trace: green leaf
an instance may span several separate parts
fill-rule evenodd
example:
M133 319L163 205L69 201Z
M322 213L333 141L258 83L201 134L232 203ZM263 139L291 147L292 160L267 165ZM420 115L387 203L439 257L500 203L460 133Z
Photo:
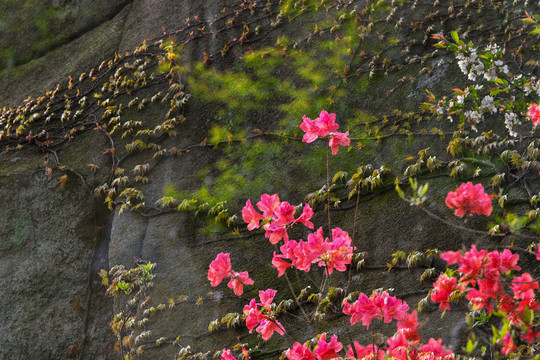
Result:
M457 32L456 31L452 31L451 34L451 36L455 43L460 43L460 40Z
M477 345L473 343L471 339L469 339L466 346L466 350L467 354L471 354L474 350L476 346Z
M427 183L423 185L419 188L418 193L418 195L421 197L425 195L427 193L428 187L429 184Z
M533 319L534 317L534 313L527 307L526 307L523 313L523 318L524 322L528 324L532 324Z
M529 35L534 34L540 34L540 27L537 27L537 28L530 32Z

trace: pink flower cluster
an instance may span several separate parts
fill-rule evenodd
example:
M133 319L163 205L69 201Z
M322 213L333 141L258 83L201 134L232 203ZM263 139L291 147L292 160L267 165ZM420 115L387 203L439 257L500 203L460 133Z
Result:
M238 360L233 356L232 355L230 349L226 349L224 348L222 352L221 359L222 360Z
M357 301L351 304L344 300L343 314L352 315L350 321L352 326L359 321L368 328L373 319L380 319L387 323L397 319L397 332L387 340L387 346L384 350L372 345L362 346L355 342L354 347L348 346L347 358L356 359L367 359L380 360L388 358L403 360L429 359L446 360L454 359L454 353L441 345L442 339L436 340L431 338L428 343L417 349L421 339L418 333L419 324L416 310L408 314L409 307L407 303L384 292L375 292L369 297L361 293Z
M242 210L243 219L248 225L248 231L260 227L261 221L265 230L265 235L273 245L283 240L283 244L280 248L281 254L274 253L272 263L278 271L278 276L282 276L286 269L293 266L303 271L309 272L312 263L316 263L321 267L326 267L329 276L334 270L345 271L347 265L351 263L353 252L355 248L351 245L352 241L347 232L337 228L332 229L332 241L324 237L322 227L314 233L308 235L308 241L298 240L289 240L288 231L294 224L301 223L312 230L314 226L310 219L315 215L309 204L305 204L302 212L298 219L294 217L295 207L287 202L281 202L277 194L271 195L263 194L260 201L256 205L262 214L256 211L249 199Z
M295 206L291 205L287 202L280 202L278 194L271 195L263 194L260 201L256 205L262 214L258 213L252 205L249 199L242 210L243 219L248 225L249 231L260 227L261 220L266 223L262 226L266 231L265 235L272 244L276 244L282 239L288 241L287 229L294 224L301 223L307 227L313 229L314 225L309 221L314 214L309 204L305 204L302 214L296 219L294 218Z
M351 245L352 241L347 232L337 228L332 229L332 241L323 237L323 230L321 226L315 233L308 234L308 241L298 240L300 241L291 240L284 243L280 248L282 254L275 254L271 262L278 271L278 277L282 276L285 272L287 268L293 266L302 271L309 272L312 263L318 263L318 267L325 267L329 276L334 270L345 271L347 265L351 263L353 252L356 248Z
M408 304L399 299L391 296L385 291L380 292L374 291L370 297L369 297L363 293L360 294L358 300L351 304L344 300L343 314L352 315L350 321L352 326L353 325L358 322L363 322L361 323L369 329L369 325L374 318L382 320L386 323L390 322L394 319L401 321L406 319L409 308Z
M527 114L527 115L535 126L540 124L540 106L536 104L529 104L529 108Z
M387 349L387 354L389 358L397 360L423 360L427 359L432 360L454 360L455 358L454 353L450 350L445 348L442 344L442 339L437 340L430 338L427 344L422 345L418 350L414 347L414 343L399 341L397 341ZM391 337L388 342L390 343Z
M243 272L234 272L232 269L229 253L219 253L214 261L209 265L208 278L211 282L211 286L216 287L226 278L231 278L227 286L232 289L237 296L240 296L243 292L243 285L253 285L254 283L252 279L250 279L247 271Z
M347 359L380 360L388 358L398 360L454 360L454 353L441 345L442 339L436 340L431 338L428 343L423 345L417 350L416 348L419 344L419 340L411 342L407 341L405 337L401 336L397 338L394 336L388 340L388 345L386 349L382 349L372 344L364 347L355 341L353 345L348 345L347 352L345 356ZM289 360L322 360L341 359L343 358L339 353L344 347L335 334L328 343L327 336L324 332L319 338L316 346L314 350L310 349L309 345L295 342L292 348L287 350L285 354Z
M313 120L304 115L303 117L303 121L300 127L305 133L302 141L308 143L315 141L319 137L330 137L329 144L333 155L337 154L339 145L344 146L349 146L351 141L348 137L349 132L343 133L337 132L339 125L335 122L336 116L334 113L330 114L324 110L320 113L319 117Z
M473 214L481 214L489 216L492 211L492 205L491 201L493 196L485 193L482 184L473 185L470 181L462 184L456 191L449 192L446 198L445 202L448 207L452 209L456 209L454 213L457 216L462 217L467 214L470 216Z
M341 359L339 352L342 350L343 346L338 340L337 335L333 335L328 343L326 333L323 333L319 338L317 342L317 346L312 352L306 344L302 344L295 342L292 349L287 350L286 357L291 360L322 360Z
M454 291L465 293L474 310L481 310L485 308L490 315L494 310L504 312L512 325L523 327L523 339L533 339L538 336L523 320L526 309L537 311L540 310L540 304L535 301L536 291L539 287L538 282L528 273L513 277L511 272L522 270L517 264L520 255L512 253L508 248L501 252L497 251L478 250L474 244L471 249L463 254L458 251L447 251L440 256L450 265L459 264L457 271L461 274L460 279L444 274L439 276L438 280L434 283L431 295L431 300L439 304L440 310L450 309L449 301ZM512 295L503 284L509 284L508 288L512 291Z
M230 349L228 349L224 348L222 352L221 359L222 360L238 360L233 356L232 355ZM242 350L243 359L248 360L250 359L249 353L245 347L243 347Z
M277 291L272 289L268 289L265 291L259 291L259 297L261 302L257 303L255 299L251 299L249 305L245 305L243 311L246 318L246 325L250 332L250 334L255 327L258 334L259 332L264 340L269 340L275 331L281 335L285 334L285 330L282 324L276 320L271 306L275 295Z

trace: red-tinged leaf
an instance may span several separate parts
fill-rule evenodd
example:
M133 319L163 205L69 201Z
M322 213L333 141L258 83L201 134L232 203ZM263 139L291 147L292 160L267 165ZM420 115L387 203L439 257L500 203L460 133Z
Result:
M64 175L60 177L58 181L59 181L61 189L62 188L63 188L67 182L68 180L68 175Z
M83 311L82 310L81 305L80 307L79 301L76 297L71 303L72 310L79 312Z

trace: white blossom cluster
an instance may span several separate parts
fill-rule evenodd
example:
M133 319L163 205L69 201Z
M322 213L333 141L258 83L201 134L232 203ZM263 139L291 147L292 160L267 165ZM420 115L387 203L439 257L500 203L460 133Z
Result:
M469 80L474 81L479 77L483 77L485 80L490 81L497 79L497 73L509 74L508 67L502 60L498 59L494 61L486 68L484 62L479 58L476 48L472 48L468 51L470 55L466 56L463 52L458 52L456 56L460 68L463 74L467 75ZM486 50L497 56L504 54L504 50L500 49L498 45L494 44L489 44L486 48Z
M475 131L476 132L478 131L476 125L478 125L483 119L483 115L479 112L476 110L469 110L464 113L465 118L471 125L471 129Z
M456 57L458 61L458 65L460 68L463 74L468 75L468 79L474 82L479 74L480 76L484 69L484 65L478 57L477 53L476 48L471 48L469 56L465 56L462 52L457 53ZM470 70L468 69L470 65Z
M505 125L508 130L510 136L514 137L518 137L518 133L514 130L514 127L521 124L521 120L520 122L516 113L511 112L507 112L509 113L505 113Z
M479 108L480 111L484 111L484 110L488 111L492 114L497 113L497 109L494 104L494 99L492 96L488 95L489 96L486 96L482 99L481 104Z
M522 89L525 95L528 96L532 93L534 92L539 98L540 96L540 80L536 79L536 77L531 76L526 82L524 81L523 87ZM520 74L514 78L517 80L521 80L522 79L522 75Z
M487 81L495 81L499 78L499 74L509 75L509 71L508 67L500 58L504 51L496 44L490 44L485 47L485 51L480 56L476 47L466 49L462 48L456 54L456 58L461 72L467 76L469 80L476 81L483 79ZM468 110L463 109L463 115L465 119L470 125L472 130L477 131L477 127L484 118L485 114L489 114L504 113L505 125L510 136L514 137L518 137L517 126L521 124L518 114L510 110L497 109L495 95L488 95L478 98L476 108ZM527 80L523 79L520 86L518 85L526 96L533 93L540 96L540 80L533 78ZM456 94L455 99L447 103L448 110L457 106L463 108L465 105L465 101L470 95L470 88L466 88L463 93ZM484 87L477 84L474 87L476 93ZM514 79L521 79L521 75ZM450 115L448 120L452 121Z
M457 96L456 99L456 100L458 104L463 105L464 103L464 101L469 94L469 88L466 88L463 94Z

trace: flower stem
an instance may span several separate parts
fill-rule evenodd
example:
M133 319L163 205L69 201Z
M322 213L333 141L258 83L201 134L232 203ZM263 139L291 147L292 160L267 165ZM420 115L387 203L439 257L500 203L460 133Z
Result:
M330 204L330 159L329 148L327 148L326 155L327 159L326 164L326 177L327 197L327 205L328 225L328 229L330 232L331 227L331 223Z
M307 322L311 323L311 321L309 317L300 303L291 283L289 278L287 274L285 272L285 277L292 295L294 298L296 303L300 309L304 316Z

